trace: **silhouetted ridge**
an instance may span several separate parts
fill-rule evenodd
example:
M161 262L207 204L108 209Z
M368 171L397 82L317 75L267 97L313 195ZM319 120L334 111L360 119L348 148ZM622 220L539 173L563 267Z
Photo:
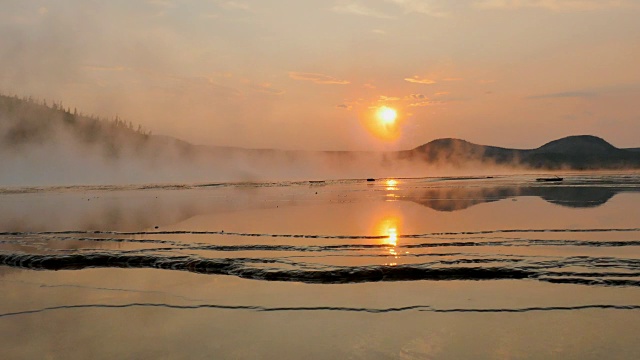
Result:
M578 136L570 136L550 142L536 149L528 151L523 158L524 164L536 168L549 168L553 169L560 168L582 169L615 168L635 168L640 167L640 154L636 152L617 148L601 138L589 135L582 135Z
M549 153L572 154L588 155L593 154L607 154L611 152L620 152L621 150L615 147L603 139L595 136L587 135L579 135L577 136L571 136L552 141L534 150L538 153Z
M469 161L483 161L490 158L494 161L502 163L512 162L517 160L517 154L512 150L498 147L481 145L475 144L464 140L452 138L445 138L441 139L437 139L408 151L400 151L400 158L409 159L414 159L416 158L430 162L446 162L452 164L459 165Z
M519 166L537 169L574 169L578 170L589 169L611 169L634 168L640 167L640 152L637 148L629 149L621 149L617 148L601 138L589 135L576 135L555 140L535 149L525 150L479 145L464 140L449 138L435 140L408 151L401 151L398 155L399 159L420 160L430 163L462 166L466 163L483 163L511 166Z

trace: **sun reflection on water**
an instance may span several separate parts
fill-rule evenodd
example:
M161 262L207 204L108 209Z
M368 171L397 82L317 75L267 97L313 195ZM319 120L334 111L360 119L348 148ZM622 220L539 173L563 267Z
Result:
M388 191L393 191L398 190L397 184L398 186L398 181L394 179L389 179L385 181L386 189Z
M383 245L388 245L388 250L389 254L393 256L397 259L399 255L397 251L399 232L400 218L396 216L387 216L377 223L376 228L376 234L382 237L380 240ZM396 265L394 263L388 265Z

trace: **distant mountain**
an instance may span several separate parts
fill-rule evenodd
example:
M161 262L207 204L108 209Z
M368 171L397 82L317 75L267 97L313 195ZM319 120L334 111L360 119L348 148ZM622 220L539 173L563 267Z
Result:
M537 149L531 150L525 153L522 159L523 163L535 168L557 168L568 167L572 169L622 168L629 168L640 167L640 155L638 152L617 148L604 140L598 137L587 135L567 137L550 142Z
M411 150L399 152L399 157L403 159L419 159L430 163L445 162L450 164L459 165L473 161L482 162L488 159L501 163L512 163L518 160L518 150L474 144L464 140L449 138L434 140Z
M539 154L545 154L552 153L556 154L560 153L570 155L583 155L617 153L623 152L622 151L599 137L588 135L580 135L578 136L571 136L552 141L536 149L535 152Z
M472 162L488 162L500 165L516 165L539 169L572 169L577 170L596 169L631 168L640 168L640 148L626 149L617 148L601 138L589 135L577 135L563 138L549 142L538 148L525 150L479 145L457 139L439 139L420 146L411 150L399 152L399 158L404 159L419 159L431 163L445 162L451 164L462 164Z

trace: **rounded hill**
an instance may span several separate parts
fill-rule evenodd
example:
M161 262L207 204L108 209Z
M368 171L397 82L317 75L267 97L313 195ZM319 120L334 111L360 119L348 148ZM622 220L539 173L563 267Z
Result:
M575 154L587 155L592 154L603 154L620 152L620 150L601 138L590 135L578 135L576 136L571 136L552 141L534 150L537 153Z

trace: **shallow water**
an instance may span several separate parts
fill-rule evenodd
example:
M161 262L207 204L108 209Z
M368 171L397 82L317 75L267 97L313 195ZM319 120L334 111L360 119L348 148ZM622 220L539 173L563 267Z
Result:
M503 358L639 358L640 350L636 337L640 326L640 174L568 174L562 183L539 183L535 175L499 176L488 178L441 178L262 183L0 189L0 279L5 295L0 301L1 345L10 358L112 358L117 357L212 358Z

